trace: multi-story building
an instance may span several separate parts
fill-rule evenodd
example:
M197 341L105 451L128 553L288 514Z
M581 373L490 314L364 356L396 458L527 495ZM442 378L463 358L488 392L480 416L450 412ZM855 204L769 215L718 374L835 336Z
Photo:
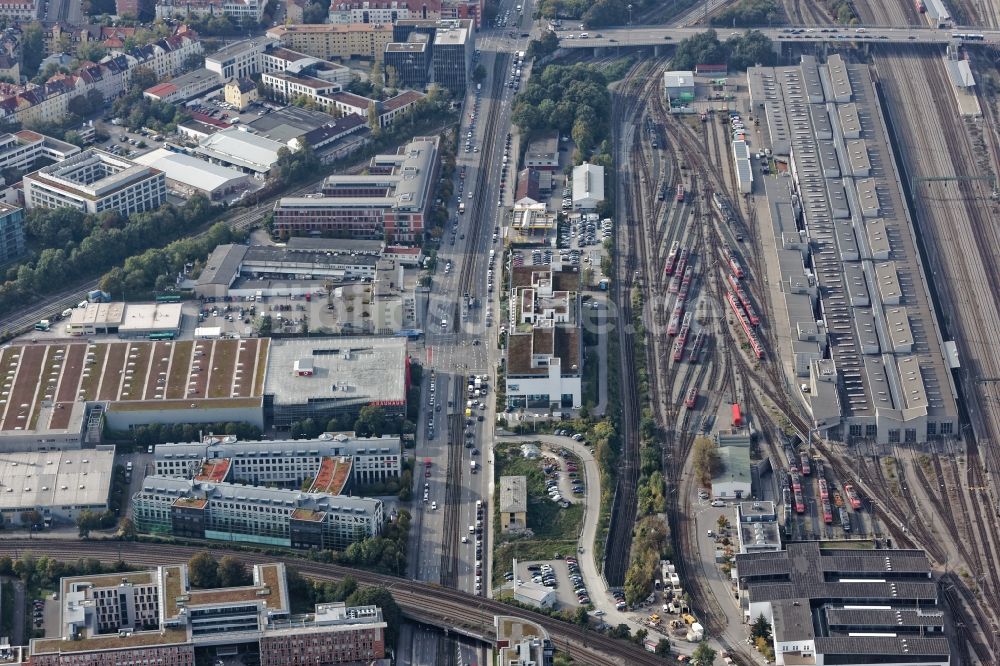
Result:
M89 149L59 163L45 167L24 177L24 196L28 208L41 207L53 208L70 207L92 214L114 209L124 215L156 209L164 203L166 195L165 175L160 171L95 149Z
M24 228L23 224L24 212L22 208L0 202L0 262L8 262L20 256L24 251Z
M266 3L260 0L165 0L156 3L156 18L183 18L190 15L200 17L222 15L241 21L257 22L261 20Z
M398 479L401 473L402 451L399 437L360 438L341 434L324 434L316 440L288 440L253 442L244 442L229 438L207 437L205 443L182 443L158 445L155 450L155 474L161 476L193 478L201 474L206 463L228 461L225 477L218 480L251 485L264 485L288 488L300 488L306 479L316 479L326 459L350 458L352 462L350 469L351 475L344 483L367 484Z
M248 78L263 71L263 54L275 46L277 41L270 37L256 37L229 45L210 55L205 58L205 67L211 71L216 72L224 80L229 80L235 78Z
M436 30L433 40L433 51L432 56L434 81L450 91L458 99L465 93L474 47L474 33L469 25L460 25L469 21L453 21L454 27L440 27Z
M548 266L515 266L511 272L511 303L508 341L506 392L508 405L515 408L534 407L579 407L582 399L582 371L581 322L579 296L580 276L574 267L564 267L558 262Z
M380 61L384 52L386 44L393 41L393 27L391 23L367 23L362 22L345 24L297 24L273 27L266 32L267 36L281 41L285 46L319 58L335 58L344 59L359 58Z
M241 111L245 111L248 106L258 98L258 94L257 87L251 79L233 79L226 84L224 88L224 94L226 102L234 106Z
M223 80L215 73L203 67L152 86L144 91L144 96L150 99L173 104L178 104L216 89L222 86Z
M40 4L37 0L6 0L0 3L0 16L19 21L32 21L38 17Z
M142 489L131 498L136 530L146 533L175 535L180 537L264 544L298 548L344 549L357 541L379 534L384 523L383 504L379 499L332 495L320 490L319 486L331 488L342 479L350 459L326 459L311 488L316 492L241 485L216 481L226 465L211 465L195 479L149 476L144 479Z
M22 130L12 134L0 134L0 169L14 169L20 171L32 170L40 157L58 162L81 152L80 147L28 130Z
M357 238L383 238L395 242L420 242L424 229L424 221L429 212L438 163L438 137L416 137L396 154L374 156L367 175L333 175L324 180L323 197L283 197L274 208L274 229L285 236L309 233L329 234Z
M390 25L401 19L415 18L428 19L440 18L441 10L441 0L354 0L331 3L328 22L334 24L369 23Z
M259 653L262 666L311 666L315 664L367 663L385 657L385 624L378 606L347 607L344 603L317 604L311 614L292 615L284 564L254 564L251 585L225 588L192 588L187 565L160 566L152 570L62 578L57 596L61 624L58 638L32 639L28 652L32 666L119 666L123 664L157 664L161 666L195 666L195 649L218 656L234 648Z
M398 81L398 85L409 88L425 89L431 80L431 54L432 50L428 36L424 34L413 34L408 41L403 43L395 42L387 44L384 56L384 64L387 77L391 67L394 72Z
M735 571L738 582L738 598L748 624L762 615L771 625L775 664L850 664L861 666L872 664L919 664L929 666L949 666L951 649L944 629L948 622L938 596L938 584L924 551L822 547L819 542L789 543L785 549L735 555Z
M116 51L125 55L135 62L136 66L140 65L153 71L158 80L179 74L184 68L186 63L191 56L203 54L203 47L201 43L193 33L182 33L169 36L145 46L135 48L125 51Z

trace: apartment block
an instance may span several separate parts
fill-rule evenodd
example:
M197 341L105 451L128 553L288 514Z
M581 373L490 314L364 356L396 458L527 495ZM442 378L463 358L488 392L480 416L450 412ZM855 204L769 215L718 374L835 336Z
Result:
M269 38L280 40L286 47L321 58L331 58L346 59L356 58L381 61L386 45L393 41L393 23L361 23L342 24L296 24L272 27L266 34Z

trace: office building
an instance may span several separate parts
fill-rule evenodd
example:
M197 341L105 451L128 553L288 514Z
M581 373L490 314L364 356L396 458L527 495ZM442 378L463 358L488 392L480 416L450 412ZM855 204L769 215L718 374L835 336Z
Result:
M538 134L535 138L529 141L524 159L524 166L531 169L547 171L555 171L559 166L559 131L547 131Z
M780 531L774 501L745 501L735 503L736 527L739 543L740 553L747 553L769 551L780 551L782 547Z
M24 209L5 203L0 203L0 262L10 262L23 254L25 248L24 229Z
M428 36L424 34L413 34L407 42L399 43L395 42L387 44L384 59L385 71L394 70L400 86L408 88L425 89L431 81L431 57L432 49Z
M0 169L14 169L21 172L33 170L39 158L44 158L54 162L58 162L81 152L80 147L28 130L23 130L10 134L0 134Z
M549 266L521 266L512 268L509 331L508 335L506 396L508 406L515 408L579 407L582 399L582 368L581 323L579 298L580 274L574 267L564 267L558 260Z
M355 58L377 61L381 60L387 44L393 40L393 27L391 22L358 22L346 24L297 24L272 27L266 33L269 38L279 40L287 47L320 58L350 59Z
M474 48L474 32L468 25L459 25L468 22L454 21L456 25L438 27L434 35L432 56L434 81L451 92L455 98L460 98L464 95L468 81Z
M152 86L144 91L144 96L152 100L173 104L177 104L205 94L220 87L223 81L217 73L205 68L200 68Z
M246 652L259 656L261 666L303 666L368 663L385 657L385 624L378 606L346 607L344 603L316 604L312 613L292 615L284 565L280 563L254 564L251 585L225 588L194 588L191 584L187 564L163 566L148 570L61 578L54 603L58 603L60 627L57 637L31 640L29 650L31 666L119 666L125 664L156 664L162 666L194 666L196 648L202 660Z
M141 490L132 497L133 517L137 531L151 534L299 548L311 548L343 550L353 543L380 533L384 522L383 503L378 499L332 495L312 483L309 491L242 485L216 481L216 476L210 471L207 475L189 479L147 475ZM335 462L328 458L325 467L329 469L331 481L338 477Z
M253 38L229 45L210 55L205 58L205 68L219 75L223 81L227 81L236 78L246 79L262 71L263 54L277 44L277 40L266 36Z
M341 433L327 433L314 440L238 441L233 438L208 436L203 443L179 443L158 445L155 449L154 467L156 475L186 478L194 478L202 474L206 464L224 463L224 473L214 475L215 480L251 485L264 485L299 489L307 479L317 480L326 460L350 459L349 478L345 478L341 488L347 488L348 481L358 485L384 482L400 478L402 466L401 441L399 437L356 437Z
M284 236L309 234L368 239L384 239L390 242L417 243L422 240L426 217L429 213L438 166L438 137L416 137L396 154L374 156L367 175L332 175L324 181L322 197L282 197L274 208L274 230Z
M156 209L164 203L166 195L165 175L160 171L96 149L89 149L57 164L51 165L24 177L24 196L28 208L43 207L52 208L71 207L90 214L113 210L125 215Z
M771 625L775 664L851 664L857 666L873 664L914 664L942 666L950 665L950 645L945 633L946 620L932 569L925 553L918 550L892 550L825 547L816 542L788 543L786 550L739 554L734 557L740 603L749 624L762 615Z

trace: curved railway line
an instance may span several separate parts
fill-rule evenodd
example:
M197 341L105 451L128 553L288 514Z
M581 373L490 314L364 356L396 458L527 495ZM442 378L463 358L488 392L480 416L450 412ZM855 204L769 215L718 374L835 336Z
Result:
M617 640L550 617L436 585L334 565L313 562L291 556L232 551L231 556L248 564L271 562L281 562L299 571L302 575L320 581L338 581L350 575L361 585L387 587L407 617L415 620L463 628L482 636L489 636L495 615L505 615L528 619L541 625L548 631L557 648L568 652L576 663L598 666L610 664L627 664L631 666L662 666L663 659L632 643ZM151 567L186 562L195 554L204 549L192 546L142 543L141 547L125 542L80 541L64 542L60 540L6 539L0 542L0 554L18 558L28 553L64 561L75 561L82 558L94 558L106 563L124 560L130 565Z

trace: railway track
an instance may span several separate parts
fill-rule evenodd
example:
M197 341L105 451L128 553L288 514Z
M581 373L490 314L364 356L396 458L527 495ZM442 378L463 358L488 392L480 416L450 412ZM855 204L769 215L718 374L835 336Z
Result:
M644 666L663 666L662 657L651 654L635 644L610 638L601 634L537 613L428 583L418 582L336 565L314 562L294 556L232 551L230 555L247 564L281 562L296 569L304 576L320 581L338 581L349 575L363 586L381 586L388 589L407 617L418 622L438 623L471 631L489 639L492 635L493 619L498 614L528 619L544 626L558 649L568 652L576 663L598 666L613 664ZM133 544L121 542L6 539L0 542L0 554L18 558L30 553L37 557L45 556L61 561L76 561L83 558L94 558L105 563L124 561L133 566L151 567L187 562L193 555L206 548L220 549L218 544L202 547L171 544L144 543L138 548Z

